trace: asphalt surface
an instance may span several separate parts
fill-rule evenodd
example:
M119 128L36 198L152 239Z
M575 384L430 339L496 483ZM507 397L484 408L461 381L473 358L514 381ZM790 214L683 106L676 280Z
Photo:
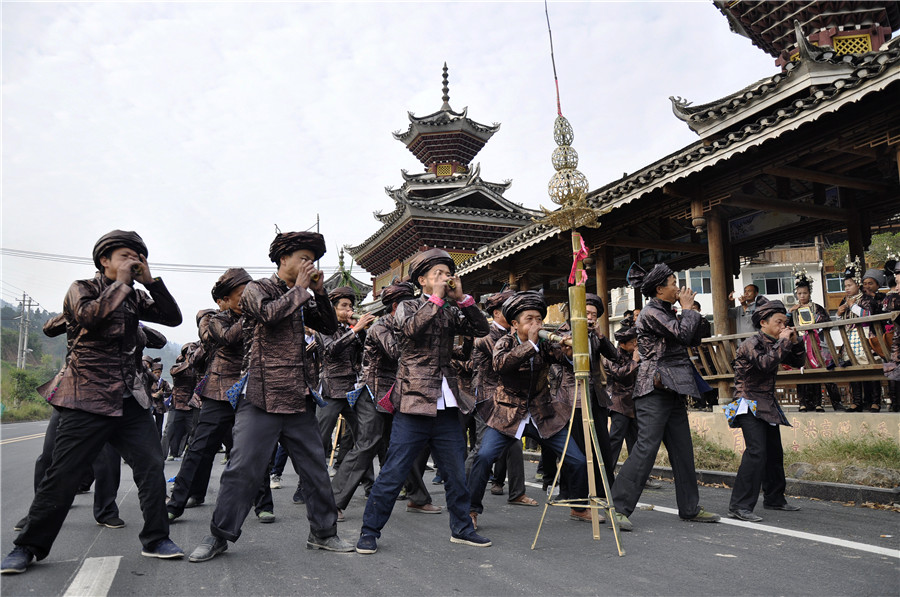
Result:
M664 481L662 489L645 491L640 501L655 508L633 513L634 532L622 534L626 555L619 558L610 525L601 525L601 540L592 540L590 524L569 520L566 508L550 508L535 550L530 549L543 508L508 506L505 497L485 495L486 512L479 519L479 532L493 540L492 548L476 548L449 543L448 516L406 513L404 502L398 502L374 555L338 554L306 550L307 525L305 507L291 503L296 476L288 465L282 489L274 490L276 523L263 525L250 513L239 541L213 560L199 565L184 560L164 561L142 557L137 536L141 521L136 489L125 466L119 493L120 512L127 526L117 530L98 527L92 517L92 494L79 495L48 558L32 566L25 575L0 577L2 595L71 595L98 561L107 566L108 584L87 585L82 594L109 595L528 595L898 595L900 591L900 516L896 513L799 498L790 500L804 509L797 513L756 510L764 519L760 526L731 520L717 524L683 523L675 513L674 485ZM2 425L0 429L2 476L0 531L4 555L13 548L13 524L26 513L32 497L33 463L40 449L45 422ZM171 538L188 553L207 535L222 465L217 457L206 505L189 510L171 528ZM356 542L365 502L359 491L338 528L342 538ZM730 489L700 487L701 503L708 511L726 513ZM432 486L435 504L444 505L443 486ZM166 463L167 478L176 475L180 462ZM541 500L541 489L529 486L528 495ZM531 480L535 465L526 463L526 475Z

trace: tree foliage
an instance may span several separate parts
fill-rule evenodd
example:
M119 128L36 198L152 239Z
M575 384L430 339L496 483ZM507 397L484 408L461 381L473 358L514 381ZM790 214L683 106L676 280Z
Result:
M900 257L900 233L888 233L873 234L869 248L865 254L866 268L882 268L888 259ZM844 242L831 245L823 250L823 257L826 263L833 264L836 271L843 271L847 266L849 254L849 242Z

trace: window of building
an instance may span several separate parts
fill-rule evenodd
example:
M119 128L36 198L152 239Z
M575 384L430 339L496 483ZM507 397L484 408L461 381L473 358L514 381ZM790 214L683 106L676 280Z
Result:
M828 293L844 293L844 282L843 275L839 273L830 273L826 275L826 287Z
M681 272L678 275L678 279L679 287L690 287L691 290L700 294L711 294L711 275L710 270L695 270L697 271Z
M766 272L752 275L752 283L758 286L761 294L769 296L787 294L792 294L794 290L794 278L791 271L786 271L782 272Z

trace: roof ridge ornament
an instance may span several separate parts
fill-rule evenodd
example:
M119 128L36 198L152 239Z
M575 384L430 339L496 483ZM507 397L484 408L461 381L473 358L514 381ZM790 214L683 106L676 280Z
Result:
M796 40L796 44L798 48L800 60L803 61L807 60L814 61L823 53L822 51L811 43L803 33L801 26L798 20L794 20L794 29Z
M449 82L448 67L445 60L443 67L443 80L442 93L443 91L442 99L443 103L441 107L441 111L452 111L449 102Z
M691 114L687 110L693 103L680 96L669 96L669 99L672 105L672 109L675 116L681 120L687 122L690 118Z

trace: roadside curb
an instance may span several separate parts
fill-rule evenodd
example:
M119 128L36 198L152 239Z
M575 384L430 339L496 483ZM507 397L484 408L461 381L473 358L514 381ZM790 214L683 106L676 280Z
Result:
M890 489L838 483L808 481L799 479L787 478L786 494L793 496L812 498L829 501L865 503L893 504L900 503L900 486ZM709 484L722 484L728 487L733 487L736 473L702 470L696 470L698 482ZM674 476L671 468L654 466L651 475L668 480L673 480ZM540 452L525 451L526 456L540 458ZM616 468L617 472L622 466L620 462Z

